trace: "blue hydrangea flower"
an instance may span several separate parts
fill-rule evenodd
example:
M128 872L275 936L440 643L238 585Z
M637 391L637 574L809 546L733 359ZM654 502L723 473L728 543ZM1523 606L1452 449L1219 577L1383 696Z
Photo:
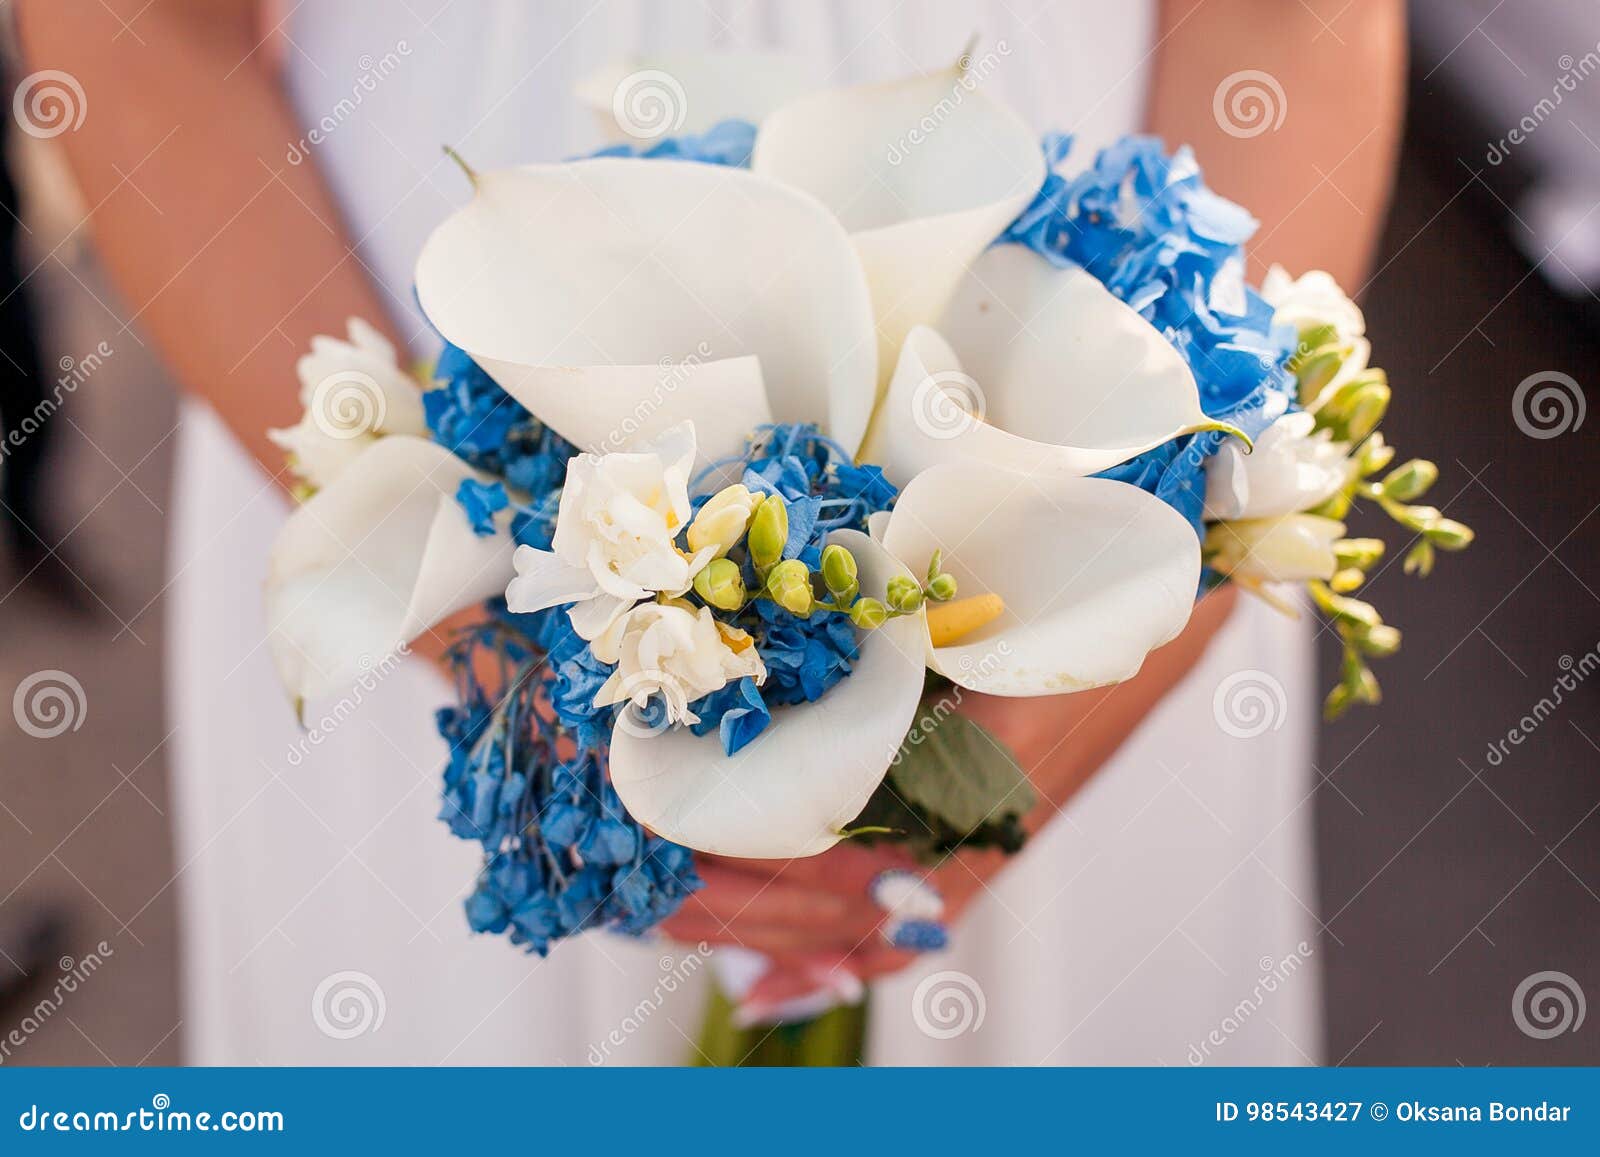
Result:
M1168 155L1157 138L1130 135L1101 152L1089 168L1070 178L1054 171L1071 149L1069 136L1046 137L1045 150L1052 171L1035 200L1002 235L1001 242L1023 244L1056 264L1079 264L1160 330L1184 356L1197 380L1202 408L1209 416L1232 423L1253 437L1266 428L1272 393L1293 397L1292 377L1283 367L1296 339L1290 327L1272 325L1272 307L1244 283L1244 244L1258 224L1244 209L1207 189L1191 150L1186 147ZM1104 476L1132 483L1167 501L1201 531L1205 460L1216 453L1226 435L1209 432L1179 438L1105 472Z

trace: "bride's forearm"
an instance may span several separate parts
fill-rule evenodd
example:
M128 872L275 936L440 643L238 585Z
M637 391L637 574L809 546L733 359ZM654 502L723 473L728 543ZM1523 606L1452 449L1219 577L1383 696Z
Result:
M1171 146L1193 145L1210 186L1248 206L1263 224L1248 248L1251 281L1259 282L1268 264L1277 262L1296 272L1322 267L1354 293L1367 275L1393 179L1403 113L1406 48L1403 0L1162 0L1148 126Z
M303 134L259 43L255 0L18 0L22 45L31 69L60 68L77 78L87 97L87 114L78 130L61 136L90 210L88 225L121 296L123 323L153 337L183 386L209 400L243 443L272 472L279 473L284 456L265 437L267 427L292 424L298 415L293 365L312 334L342 332L345 319L356 314L384 327L385 306L353 256L334 203L312 163L288 164L286 149Z

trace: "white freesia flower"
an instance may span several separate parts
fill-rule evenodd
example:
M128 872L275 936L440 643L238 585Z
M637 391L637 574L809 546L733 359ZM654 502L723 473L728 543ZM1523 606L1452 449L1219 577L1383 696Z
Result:
M1314 431L1315 419L1309 412L1298 411L1277 417L1256 439L1253 451L1248 454L1229 441L1206 464L1205 517L1214 520L1270 518L1314 508L1344 488L1353 470L1347 443L1333 441L1329 431Z
M997 595L1005 610L981 628L936 646L922 609L862 634L852 674L816 701L780 708L758 738L734 755L681 727L648 736L618 725L608 750L611 780L632 817L664 837L703 851L760 858L811 855L832 846L881 781L914 719L929 665L969 689L1031 697L1121 681L1186 624L1200 576L1200 543L1183 517L1139 488L1088 476L1187 431L1210 428L1189 369L1161 334L1081 270L1061 268L1018 246L987 247L1045 179L1037 141L982 90L966 91L934 133L920 129L926 111L959 76L952 72L805 98L768 116L759 133L752 171L676 161L605 158L476 174L474 199L435 230L417 262L417 296L430 321L538 418L572 443L634 451L581 466L563 498L554 549L499 564L513 610L572 603L601 652L618 656L617 693L659 656L657 689L681 711L740 653L652 601L621 617L641 595L682 589L727 536L711 527L692 558L668 546L689 510L678 483L703 463L738 454L761 423L813 422L849 452L879 466L903 490L892 512L874 520L872 535L836 530L829 538L855 555L863 594L882 594L891 578L921 575L936 549L964 595ZM419 541L416 557L369 560L390 580L457 570ZM360 613L336 594L317 601L305 628ZM689 421L695 441L675 454L640 447L673 430ZM382 441L323 493L344 500ZM896 164L885 159L914 129L919 143ZM405 494L403 478L365 482Z
M353 317L348 323L348 341L321 334L312 340L312 350L298 360L296 367L303 413L296 426L268 431L268 436L291 456L291 470L314 488L326 487L381 435L424 436L427 432L418 384L399 366L394 348L371 324Z
M716 554L710 546L688 556L674 544L690 515L688 484L695 460L695 433L692 423L682 422L636 452L580 455L570 460L550 552L520 545L513 558L517 574L505 590L508 607L521 614L569 603L576 604L571 613L574 629L584 638L594 640L634 603L658 593L678 595L688 590L700 568Z
M767 673L752 640L746 632L720 626L709 608L654 602L638 605L619 618L593 642L593 652L601 661L616 665L616 670L596 694L595 705L602 706L629 701L641 709L658 693L666 705L668 722L687 725L700 721L689 704L742 677L752 677L762 683Z
M1294 279L1282 266L1272 265L1264 279L1260 294L1274 309L1274 322L1293 325L1297 330L1320 325L1333 326L1342 342L1365 336L1365 320L1362 311L1345 293L1332 276L1325 271L1311 270Z
M1206 548L1210 563L1221 572L1249 582L1301 582L1313 579L1328 580L1338 568L1333 544L1345 535L1345 524L1329 518L1305 514L1292 514L1281 517L1214 523L1207 531Z
M1307 408L1313 410L1336 390L1367 368L1372 350L1365 335L1365 320L1362 311L1346 294L1330 274L1315 269L1293 279L1282 266L1273 265L1265 277L1261 292L1264 299L1274 307L1273 323L1292 325L1298 332L1310 327L1325 325L1333 327L1341 343L1350 347L1351 353L1344 361L1335 377L1324 386L1317 398L1309 399Z

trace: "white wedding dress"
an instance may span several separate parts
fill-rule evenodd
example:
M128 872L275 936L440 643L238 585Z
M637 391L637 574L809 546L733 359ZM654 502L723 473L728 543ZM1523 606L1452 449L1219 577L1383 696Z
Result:
M171 740L182 902L184 1038L191 1063L678 1063L690 1057L706 990L702 963L671 944L594 934L560 946L548 960L521 955L500 938L470 935L461 908L480 854L436 821L443 750L431 714L451 693L436 669L413 659L386 675L320 746L305 743L269 667L259 598L268 550L287 503L206 407L188 404L182 431L171 603ZM869 1056L877 1063L1308 1063L1321 1055L1310 850L1313 704L1307 631L1250 602L1234 619L1197 670L956 928L953 948L874 988ZM1074 130L1086 151L1139 126L1153 51L1153 4L1082 0L908 3L885 0L522 3L517 0L305 0L288 17L287 84L304 123L324 130L309 152L332 184L361 257L421 354L432 344L410 307L411 264L428 230L469 195L459 171L439 159L445 142L482 167L568 156L600 144L594 115L572 96L584 76L633 53L791 52L817 84L884 78L948 63L976 31L996 61L983 82L1042 129ZM1282 695L1255 737L1219 725L1213 697L1237 673Z

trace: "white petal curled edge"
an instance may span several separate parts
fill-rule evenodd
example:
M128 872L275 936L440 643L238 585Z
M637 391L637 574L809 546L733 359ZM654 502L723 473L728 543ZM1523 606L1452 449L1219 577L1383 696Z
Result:
M886 380L901 342L913 326L936 322L969 265L1034 198L1047 174L1038 139L1021 118L982 90L979 78L955 66L932 74L890 82L824 90L801 98L774 111L761 125L752 160L753 170L810 192L840 217L855 242L870 283L880 338L880 371Z
M983 463L939 465L918 476L900 495L883 536L883 546L898 559L914 562L942 549L945 569L957 578L958 596L998 593L1006 605L1002 617L949 647L930 648L929 666L968 689L999 695L1033 696L1082 690L1122 681L1137 673L1147 653L1176 636L1187 623L1198 589L1201 547L1193 528L1170 507L1133 486L1105 479L1024 476Z
M1182 356L1162 334L1088 272L1076 267L1058 267L1022 245L995 245L976 261L937 327L976 387L977 405L986 424L1024 437L1041 447L1029 453L1048 467L1085 475L1104 470L1185 433L1218 427L1202 410L1195 378Z
M440 619L503 591L512 574L512 542L507 534L477 536L453 496L462 479L477 476L471 468L438 445L424 439L396 436L378 440L332 482L292 513L274 540L265 592L270 648L282 683L295 700L306 700L347 688L350 682Z
M664 160L601 158L564 164L529 166L480 174L475 199L436 228L419 257L415 282L423 311L444 336L479 361L500 385L570 441L586 449L617 450L687 418L694 420L705 459L739 452L752 428L769 420L818 422L852 451L861 439L874 401L877 370L867 283L844 229L815 199L772 180L723 166Z
M783 858L816 855L838 842L838 831L854 819L881 781L916 716L923 685L926 629L920 614L892 620L860 637L860 657L851 674L814 702L774 709L769 727L742 751L727 757L715 735L697 737L681 728L645 735L619 725L612 734L609 774L622 802L634 818L663 837L704 852L736 857ZM856 555L863 590L881 592L891 575L909 573L866 535L840 530L829 537Z

